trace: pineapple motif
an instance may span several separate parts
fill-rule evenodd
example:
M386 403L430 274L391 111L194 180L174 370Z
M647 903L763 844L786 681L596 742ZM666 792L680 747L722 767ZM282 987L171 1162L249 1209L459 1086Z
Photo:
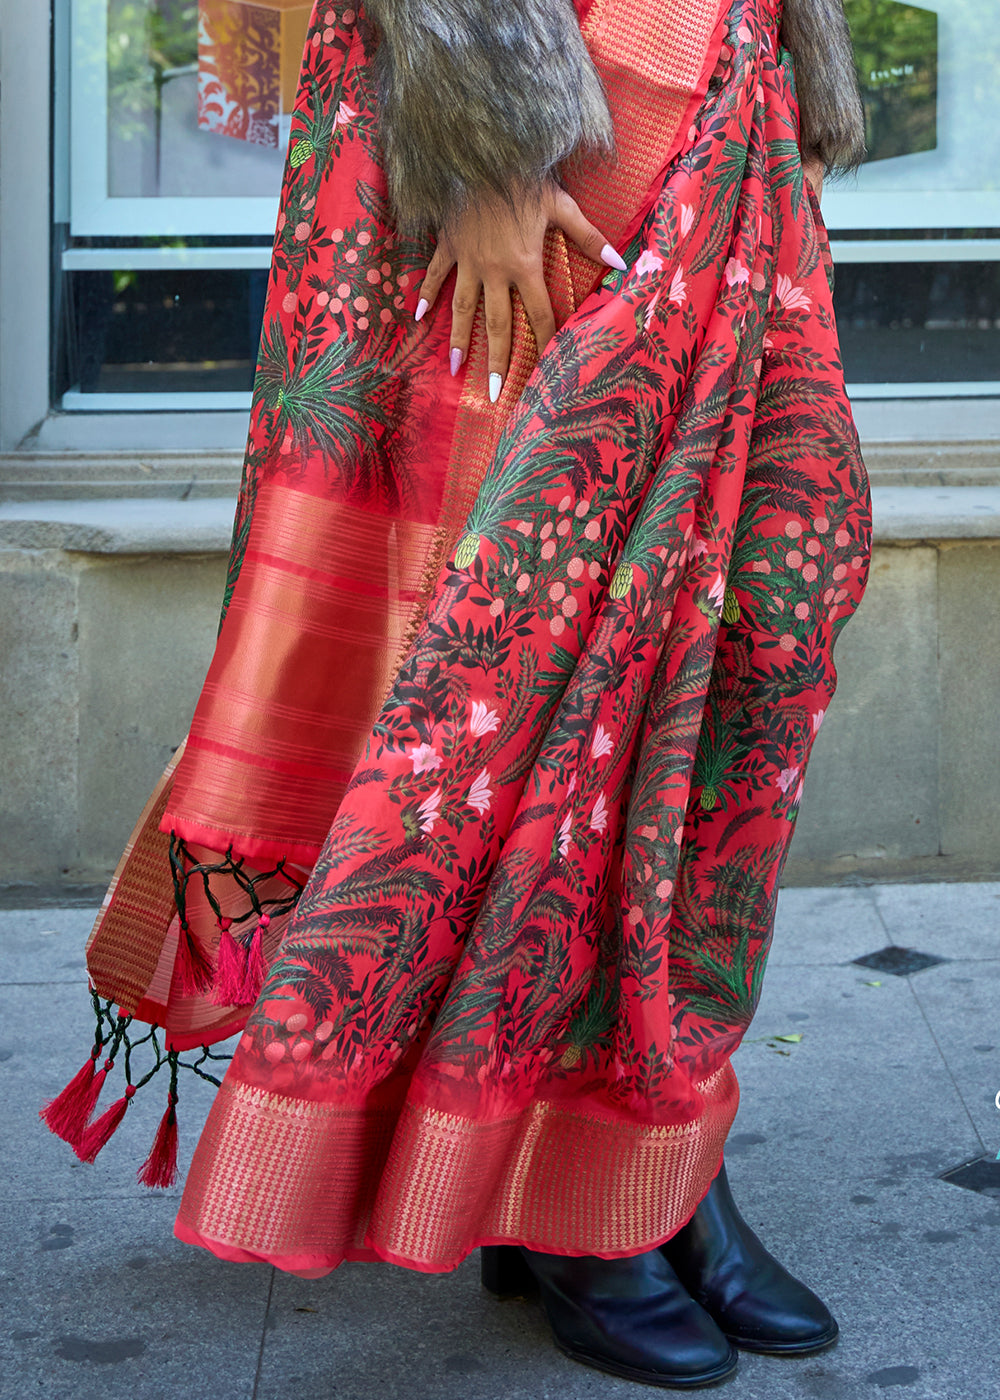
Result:
M592 1059L602 1047L607 1045L610 1032L615 1022L615 1003L603 975L599 974L576 1006L567 1029L568 1040L563 1049L558 1063L562 1069L572 1070L584 1061Z
M722 620L727 624L733 625L740 621L741 609L737 596L731 588L727 587L724 594L722 613Z
M613 599L619 600L627 596L632 587L634 574L632 565L628 563L620 563L617 568L610 586L610 594Z
M310 138L306 137L297 141L291 149L289 156L289 164L292 169L299 169L317 149L314 143Z
M478 554L482 537L476 533L468 532L463 536L458 545L455 554L455 566L460 569L466 569L470 567Z
M709 708L710 713L702 727L695 759L693 777L694 785L702 787L698 804L703 812L715 811L721 799L736 798L738 794L738 782L735 769L743 753L738 736L723 717L717 701L712 697Z

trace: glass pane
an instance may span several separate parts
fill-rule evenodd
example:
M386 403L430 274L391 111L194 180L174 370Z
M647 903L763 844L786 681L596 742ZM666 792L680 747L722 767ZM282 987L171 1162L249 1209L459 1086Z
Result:
M310 0L59 0L57 22L72 14L72 227L59 229L60 242L70 250L117 247L270 243L298 73L311 10ZM925 239L944 229L991 238L1000 226L1000 121L991 80L1000 67L1000 36L995 0L847 0L865 105L869 158L856 180L829 187L823 208L835 238ZM251 386L265 281L265 273L172 271L76 271L56 274L55 391L77 388L85 393L246 392ZM839 263L836 298L847 378L851 384L1000 382L1000 263L935 262L930 248L926 262Z
M931 383L951 381L1000 381L1000 263L906 263L902 264L842 264L837 268L835 304L847 383Z
M170 197L274 195L280 182L284 143L274 78L281 48L280 10L195 0L108 0L108 193L113 197Z
M66 0L71 6L71 225L75 236L241 236L273 232L282 167L311 7L309 0L76 0Z
M86 394L249 392L252 386L267 280L267 271L101 271L72 273L63 278L61 388L76 388Z
M996 74L1000 69L1000 36L996 0L935 0L917 5L895 0L846 0L865 108L869 158L856 179L830 191L828 221L831 227L916 229L930 225L957 228L1000 224L1000 117L995 100Z

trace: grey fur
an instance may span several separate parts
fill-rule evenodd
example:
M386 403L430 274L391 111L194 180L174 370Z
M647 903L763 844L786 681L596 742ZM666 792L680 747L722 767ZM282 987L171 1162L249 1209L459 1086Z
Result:
M373 65L390 193L399 226L409 231L444 228L462 208L488 192L507 199L518 185L532 186L577 151L610 152L613 147L612 123L600 79L583 42L572 0L368 0L365 11L377 30ZM785 0L780 40L793 56L800 109L802 151L820 157L829 172L852 170L864 158L864 120L843 0Z
M459 210L486 191L507 199L519 184L532 186L577 151L609 152L613 144L612 124L601 82L583 41L572 0L368 0L365 10L379 32L373 67L380 108L380 128L393 207L400 226L410 231L444 228Z
M829 173L844 173L859 166L865 155L864 118L848 25L842 0L784 0L780 42L792 53L801 118L800 145L803 153L819 156Z

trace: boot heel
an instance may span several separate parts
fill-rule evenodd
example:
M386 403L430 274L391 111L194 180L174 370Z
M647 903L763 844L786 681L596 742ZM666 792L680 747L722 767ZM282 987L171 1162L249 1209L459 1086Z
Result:
M537 1282L519 1246L481 1246L481 1279L483 1287L498 1297L518 1297L531 1295L537 1292Z

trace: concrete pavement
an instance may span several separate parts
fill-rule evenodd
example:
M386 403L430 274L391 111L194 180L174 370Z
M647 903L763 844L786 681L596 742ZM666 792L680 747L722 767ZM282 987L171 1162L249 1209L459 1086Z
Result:
M746 1216L774 1253L826 1298L841 1322L842 1340L829 1353L797 1360L743 1356L738 1377L717 1391L733 1400L862 1400L886 1392L913 1400L989 1400L1000 1395L1000 1185L985 1193L959 1188L940 1173L1000 1150L1000 883L788 889L782 894L774 946L757 1017L735 1060L744 1096L728 1148L729 1177ZM224 1262L179 1244L170 1233L179 1192L151 1193L135 1184L134 1170L151 1140L167 1089L141 1093L118 1135L93 1167L84 1166L37 1122L37 1109L81 1064L91 1037L82 944L93 910L50 908L0 911L0 1400L376 1400L618 1400L652 1393L574 1365L554 1351L538 1306L524 1302L498 1303L480 1289L475 1256L451 1275L423 1276L383 1265L350 1265L318 1283ZM944 960L902 977L853 962L890 945L907 947ZM181 1159L186 1164L208 1105L209 1087L182 1084Z

